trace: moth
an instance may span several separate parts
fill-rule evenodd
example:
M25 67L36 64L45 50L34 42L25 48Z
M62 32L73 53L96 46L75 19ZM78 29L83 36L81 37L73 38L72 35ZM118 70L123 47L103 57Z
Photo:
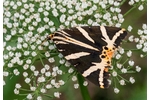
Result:
M111 60L114 53L115 52L122 41L126 36L127 35L127 31L123 28L112 27L106 26L84 26L80 27L73 27L68 29L64 29L60 31L57 31L52 34L49 35L48 38L49 39L53 40L59 52L62 53L66 60L67 60L76 68L78 72L82 74L82 76L86 78L93 83L101 88L108 88L109 86L108 78L110 77L109 68L111 68Z

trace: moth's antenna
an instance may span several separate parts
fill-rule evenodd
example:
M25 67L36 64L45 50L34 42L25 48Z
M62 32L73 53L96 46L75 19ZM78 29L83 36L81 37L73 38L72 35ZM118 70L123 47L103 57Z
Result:
M45 40L41 43L42 46L44 42L48 40L52 40L52 39L54 36L54 34L51 34L47 36Z

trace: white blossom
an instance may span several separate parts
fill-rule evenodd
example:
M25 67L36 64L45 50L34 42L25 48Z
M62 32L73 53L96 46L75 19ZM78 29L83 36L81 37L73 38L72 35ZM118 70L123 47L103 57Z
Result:
M77 77L75 76L73 76L72 79L72 81L77 81Z
M133 77L130 77L129 80L132 84L136 81L135 80Z
M36 81L40 82L38 83L45 82L45 78L42 76L37 78L39 79Z
M20 73L18 70L19 69L14 69L13 72L17 77Z
M127 53L127 56L130 57L132 56L132 51L130 49Z
M52 87L52 85L51 84L47 84L46 87L47 89L51 89Z
M8 65L6 65L10 68L14 66L13 65L12 63L8 63Z
M120 69L122 66L122 64L117 63L117 67Z
M74 84L74 88L77 89L79 88L79 84Z
M130 66L133 66L134 65L134 61L129 60L131 61L128 62Z
M33 96L32 98L32 94L28 94L27 97L27 99L32 100Z
M50 77L51 75L51 73L50 72L46 72L45 75L45 76Z
M42 67L41 72L43 75L46 71L46 69L44 68L43 69Z
M68 73L72 73L74 70L71 68L69 68Z
M27 72L23 72L23 76L26 77L28 76L28 73Z
M115 78L117 76L117 72L115 71L113 71L112 74Z
M63 71L62 73L62 70L57 70L57 74L62 75Z
M19 90L15 88L14 90L14 94L19 94Z
M64 58L63 60L62 58L59 62L60 64L64 64L65 62Z
M5 71L3 71L3 76L8 76L9 74L9 72Z
M71 64L67 61L65 63L66 68L67 66L68 68Z
M145 47L141 50L144 52L147 52L147 47Z
M136 67L136 71L139 72L141 71L141 67L137 66Z
M114 88L114 92L117 94L118 94L120 90L118 88Z
M27 59L26 62L27 64L31 64L32 60L31 62L31 59Z
M137 33L139 34L137 35L142 35L143 33L143 31L139 29Z
M129 3L129 5L133 5L134 4L134 0L130 0Z
M119 48L120 55L121 54L125 53L124 52L124 49L123 48Z
M39 75L39 71L34 71L34 76L38 76Z
M64 23L65 21L66 16L64 15L63 14L60 18L60 22Z
M119 55L118 53L116 56L116 59L120 59L121 57L120 53Z
M25 81L26 83L30 83L31 79L30 78L26 78Z
M143 24L142 27L144 30L147 30L147 25L145 24Z
M120 85L125 85L125 81L123 80L121 80L119 81Z
M6 35L5 40L8 41L11 39L11 35Z
M143 5L140 5L138 8L140 11L144 9Z
M50 66L46 64L45 64L44 68L47 70L51 69L50 68Z
M87 86L88 84L87 80L86 82L85 80L83 83L84 86Z
M56 67L52 67L54 68L52 69L54 72L58 71L58 66L54 66Z
M47 60L51 63L53 63L55 61L54 58L50 58Z
M134 40L136 43L139 42L139 38L134 38Z
M19 89L21 88L21 85L17 83L15 86L18 90Z
M141 49L142 47L142 45L141 44L137 44L136 47L137 49Z
M34 58L37 54L34 50L31 54Z
M36 89L36 87L32 86L30 88L31 91L35 91Z
M54 96L57 98L60 98L61 93L57 92L54 92Z
M41 91L41 93L46 93L46 89L43 88L39 91Z
M42 100L42 98L43 97L39 96L38 95L37 100Z
M133 42L134 38L133 40L134 36L132 35L128 38L130 42Z
M133 30L132 26L128 26L128 31L131 32L132 28Z
M122 68L121 71L123 73L127 73L127 69L126 68Z
M66 84L65 83L63 80L59 80L59 84L62 85Z
M142 54L140 54L140 57L143 58L145 56Z
M34 50L35 50L36 46L32 45L31 44L31 49ZM33 42L35 42L35 38L33 38L30 40ZM34 39L34 41L32 40Z

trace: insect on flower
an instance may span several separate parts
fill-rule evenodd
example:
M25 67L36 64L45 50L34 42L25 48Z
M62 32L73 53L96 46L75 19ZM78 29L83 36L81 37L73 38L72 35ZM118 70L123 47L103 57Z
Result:
M122 28L113 27L103 26L85 26L81 27L75 27L68 29L64 29L60 31L54 32L55 33L49 35L47 39L53 40L58 50L65 58L67 60L76 68L78 72L79 72L85 77L96 85L100 87L101 88L108 88L109 84L108 80L106 80L110 77L109 68L111 68L111 60L114 53L117 49L120 44L127 34L127 32Z

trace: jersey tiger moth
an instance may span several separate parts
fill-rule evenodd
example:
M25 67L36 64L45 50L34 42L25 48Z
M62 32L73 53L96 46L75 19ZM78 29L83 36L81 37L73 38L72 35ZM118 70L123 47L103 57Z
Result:
M80 27L75 27L68 29L64 29L60 31L54 32L55 33L49 35L48 38L49 39L53 40L53 41L56 45L57 48L59 52L63 54L63 55L77 70L79 72L85 77L93 83L100 87L101 88L108 88L109 84L108 79L110 77L110 73L108 71L111 66L111 60L115 50L117 50L118 47L124 38L126 37L127 33L123 28L112 27L104 26L84 26Z

